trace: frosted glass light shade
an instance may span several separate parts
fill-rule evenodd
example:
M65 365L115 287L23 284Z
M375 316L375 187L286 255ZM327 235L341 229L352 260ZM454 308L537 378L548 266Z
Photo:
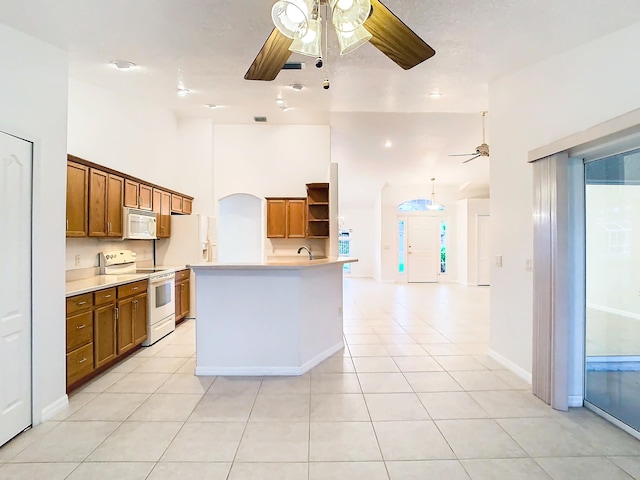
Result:
M313 57L321 57L321 38L322 30L321 19L308 19L308 29L305 35L301 37L295 37L289 49L290 51Z
M369 16L371 11L371 4L370 0L331 0L330 4L332 15L332 22L337 31L344 32L351 32L362 26Z
M367 31L365 27L361 26L350 32L343 32L338 30L336 31L340 47L340 54L344 55L353 51L369 41L372 37L371 33Z
M307 33L310 9L310 4L313 0L279 0L273 5L271 14L275 27L284 35L290 38L302 37Z

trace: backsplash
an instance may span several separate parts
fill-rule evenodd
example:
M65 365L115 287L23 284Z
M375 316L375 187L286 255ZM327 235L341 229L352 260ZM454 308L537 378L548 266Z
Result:
M98 239L92 238L66 238L66 259L65 263L66 281L71 281L89 277L99 273L99 253L104 251L129 249L137 253L137 262L139 266L153 266L153 240L127 240L123 241Z
M303 238L297 239L284 239L268 238L265 245L265 251L266 257L277 256L296 256L298 248L302 246L308 246L314 256L326 256L325 247L327 243L325 239L307 239ZM302 253L306 255L306 251Z

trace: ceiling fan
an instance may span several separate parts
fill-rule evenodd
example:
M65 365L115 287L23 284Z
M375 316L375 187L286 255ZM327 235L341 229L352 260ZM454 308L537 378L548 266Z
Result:
M479 157L489 157L489 145L485 141L485 117L488 112L484 111L485 112L481 112L482 118L482 130L483 128L482 144L476 147L475 152L466 154L453 154L448 156L470 156L472 157L462 162L466 163Z
M435 55L435 51L396 16L379 0L277 0L272 9L272 17L276 26L269 36L245 75L244 79L268 81L274 80L285 65L292 51L317 58L316 65L319 69L322 65L322 52L321 48L322 20L320 13L321 7L325 7L328 16L329 11L341 48L341 54L349 53L368 41L406 71Z

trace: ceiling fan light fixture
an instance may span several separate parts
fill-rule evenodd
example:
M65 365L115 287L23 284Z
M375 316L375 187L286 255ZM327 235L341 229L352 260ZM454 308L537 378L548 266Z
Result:
M370 0L330 0L330 4L332 15L332 22L337 31L344 32L351 32L362 26L369 16L371 12L371 4Z
M337 30L336 31L340 48L340 55L345 55L355 50L367 42L372 38L372 34L367 31L365 27L361 26L350 32L344 32Z
M311 9L313 0L278 0L273 5L271 14L273 22L278 31L289 38L303 37L307 32Z
M289 49L290 51L313 57L318 57L322 55L321 47L322 35L322 29L321 18L316 19L308 19L308 28L306 34L301 37L294 37L293 41Z

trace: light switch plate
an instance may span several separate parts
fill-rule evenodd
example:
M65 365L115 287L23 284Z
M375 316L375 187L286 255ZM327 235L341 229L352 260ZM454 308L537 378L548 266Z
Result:
M495 258L495 263L496 267L502 267L502 255L496 255Z

